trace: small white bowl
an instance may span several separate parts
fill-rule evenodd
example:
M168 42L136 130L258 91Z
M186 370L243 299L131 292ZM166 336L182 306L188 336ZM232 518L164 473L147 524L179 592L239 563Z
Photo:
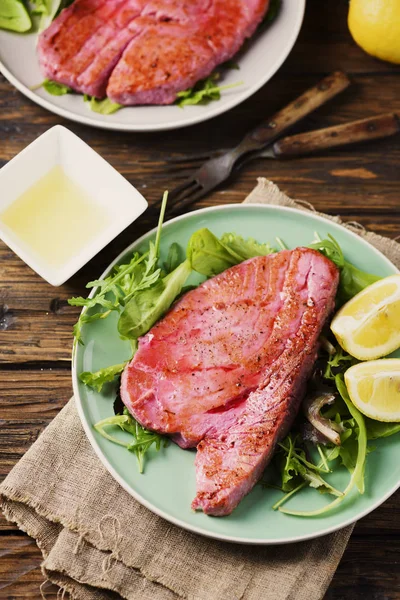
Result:
M87 242L77 245L77 253L61 266L56 268L31 252L28 246L0 221L0 237L20 258L43 278L56 287L65 282L112 240L146 210L148 203L136 189L104 159L77 136L65 127L58 125L53 127L39 137L5 165L0 171L0 214L34 184L42 178L56 165L60 165L67 176L89 196L94 205L102 208L107 214L107 222L100 232Z

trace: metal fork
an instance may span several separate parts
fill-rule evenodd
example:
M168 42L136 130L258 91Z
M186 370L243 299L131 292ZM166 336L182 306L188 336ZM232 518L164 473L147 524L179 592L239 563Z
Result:
M276 140L303 118L344 90L350 85L350 80L343 72L335 72L307 91L280 111L246 135L236 147L226 152L222 151L211 158L205 155L201 156L175 159L175 163L187 163L194 159L209 158L189 177L169 193L168 214L175 214L197 201L229 177L234 168L240 168L247 162L259 156L271 158L279 158L310 153L323 148L329 148L390 135L400 131L400 123L396 115L387 114L338 126L305 133ZM150 212L159 211L161 200L150 206Z
M347 123L300 134L285 137L259 151L252 152L238 159L234 166L234 171L241 169L244 165L258 158L276 159L307 155L325 149L329 149L390 136L400 132L400 118L394 113L385 113L377 116L358 120ZM230 150L224 149L199 154L193 154L186 157L169 157L164 160L170 166L169 171L184 174L192 172L207 160L217 158Z
M237 146L221 156L210 159L181 184L169 192L169 213L173 205L175 213L179 204L179 210L197 201L224 180L229 177L236 162L240 157L247 153L261 150L269 143L273 142L286 131L307 115L345 89L350 85L350 80L343 72L335 72L327 77L307 91L272 117L261 124L255 129L247 134ZM160 209L161 199L153 205L153 209Z

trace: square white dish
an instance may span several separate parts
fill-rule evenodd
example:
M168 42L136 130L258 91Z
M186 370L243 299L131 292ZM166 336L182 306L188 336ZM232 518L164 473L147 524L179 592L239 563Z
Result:
M57 125L48 130L7 163L0 171L0 237L20 258L44 279L54 286L58 286L65 282L129 225L145 211L148 205L143 196L117 171L95 151L67 128ZM93 203L93 207L103 211L107 216L105 224L98 233L84 243L80 240L75 254L68 259L61 267L56 268L38 255L13 231L2 222L1 213L58 164L60 165L66 176L83 190Z

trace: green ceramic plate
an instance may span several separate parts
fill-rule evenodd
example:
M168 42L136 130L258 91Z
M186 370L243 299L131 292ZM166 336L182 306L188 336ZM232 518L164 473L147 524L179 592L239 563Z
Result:
M124 449L106 440L94 431L93 424L113 414L114 389L103 393L96 393L79 382L77 375L83 371L91 371L127 360L131 354L129 344L120 340L117 331L115 314L107 319L96 321L83 329L85 345L77 347L73 357L73 381L75 397L82 422L90 442L102 462L117 481L144 506L173 523L194 532L219 539L251 544L272 544L293 542L323 535L352 523L373 510L394 492L400 484L400 434L375 442L376 450L368 456L366 471L366 492L361 496L356 491L333 512L326 515L307 519L285 515L270 509L282 494L278 491L256 487L230 516L216 519L191 510L190 505L195 493L194 451L183 450L172 443L158 453L152 451L145 465L145 474L139 475L136 458ZM193 231L205 226L217 235L232 231L246 237L252 236L260 242L273 241L277 235L290 247L309 244L317 231L322 238L331 233L340 244L346 257L358 267L381 276L387 276L398 271L384 256L360 238L339 225L312 214L287 208L258 205L230 205L200 210L167 222L163 229L161 249L163 259L171 243L178 242L184 249ZM316 509L330 501L333 497L319 494L314 490L306 489L288 502L288 507L304 510ZM112 263L104 275L118 262L134 250L144 248L154 236L153 230L135 242ZM334 486L344 489L348 480L348 472L338 470L330 478Z

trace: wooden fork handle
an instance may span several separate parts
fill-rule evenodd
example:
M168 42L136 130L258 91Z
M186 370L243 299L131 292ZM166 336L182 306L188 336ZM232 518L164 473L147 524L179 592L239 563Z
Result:
M241 153L252 151L259 149L275 140L296 123L345 89L350 85L350 79L343 73L339 71L333 73L321 81L315 86L308 90L295 100L269 119L260 125L246 136L239 146Z
M340 125L286 137L279 140L273 145L273 152L277 158L282 158L294 156L305 155L325 149L329 149L346 145L388 137L400 132L400 119L395 113L387 113L375 117L363 119Z

